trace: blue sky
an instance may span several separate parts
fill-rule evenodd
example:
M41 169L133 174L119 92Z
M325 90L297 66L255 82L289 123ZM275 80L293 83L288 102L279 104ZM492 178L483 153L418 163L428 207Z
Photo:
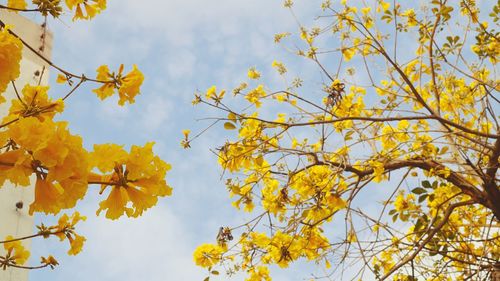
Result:
M30 281L49 280L57 281L112 280L203 280L207 272L193 264L192 253L198 244L214 241L219 227L239 225L249 218L247 214L235 212L231 205L216 158L209 149L223 144L229 133L219 126L210 130L192 143L192 148L186 151L180 147L183 129L190 129L194 135L211 123L197 119L216 116L216 112L190 105L195 91L203 92L212 85L222 88L230 89L247 80L246 74L249 67L255 67L263 73L262 81L270 88L284 88L280 78L270 67L274 59L282 61L288 66L292 77L297 75L305 80L308 97L322 97L321 86L323 79L315 65L288 52L281 46L274 44L274 34L280 32L297 32L297 20L309 27L320 12L320 0L295 1L295 16L282 7L282 0L109 0L107 10L93 20L73 23L68 15L59 20L50 20L49 27L54 33L53 61L63 68L92 77L100 64L107 64L115 70L122 62L128 71L136 63L147 77L135 104L119 108L116 98L101 102L90 90L96 86L89 84L79 89L67 102L65 112L58 118L70 121L71 131L84 137L86 147L90 149L93 144L112 142L127 146L155 141L155 152L173 166L166 179L174 189L173 196L160 200L159 204L139 218L113 221L95 215L100 199L97 187L90 187L87 197L76 207L89 218L77 230L88 239L82 253L75 257L66 256L67 244L53 239L32 241L32 263L37 263L39 256L53 254L61 263L55 270L32 271ZM273 280L304 280L315 267L300 262L285 271L272 270ZM358 200L368 212L376 210L375 203L393 189L377 187ZM52 96L63 97L68 89L54 84L56 74L52 72ZM326 66L336 66L338 57L333 54L326 62ZM37 222L53 222L54 218L38 216ZM362 75L351 77L352 81L361 82L365 79ZM402 45L401 52L412 49ZM212 280L226 280L225 275ZM233 280L243 280L242 276L236 276Z
M77 229L88 239L82 253L74 258L66 255L67 245L54 239L33 241L32 262L36 263L40 255L55 254L61 265L55 270L32 271L29 280L122 280L202 280L206 275L204 270L195 266L192 260L192 253L196 246L205 242L214 242L219 226L241 224L248 216L241 214L235 215L216 164L217 158L208 150L223 143L225 131L218 128L209 131L193 143L190 150L183 150L179 144L182 137L182 129L190 129L195 133L210 124L196 119L215 115L202 108L192 108L191 101L195 90L204 91L214 84L221 88L231 88L246 80L246 70L253 65L264 73L264 82L271 86L280 81L270 65L273 59L282 60L306 79L317 73L313 65L295 57L273 43L274 33L297 30L296 20L288 10L282 8L282 1L256 0L220 0L214 1L192 0L110 0L106 11L93 20L73 23L69 17L50 21L49 27L54 33L53 61L63 68L92 76L99 65L108 64L114 70L123 62L129 70L134 63L144 72L146 79L136 103L130 106L119 107L113 99L102 102L91 92L93 85L82 88L67 101L65 113L59 118L70 121L71 131L84 137L88 149L95 143L142 144L148 141L156 141L155 151L174 167L166 178L174 189L173 196L165 199L138 219L123 219L112 221L94 215L100 201L97 188L90 188L86 199L78 204L78 209L89 218ZM296 11L298 18L310 22L319 11L319 1L298 1ZM289 280L293 276L307 277L307 272L300 272L301 266L296 266L285 272L279 271L273 272L274 280ZM53 96L63 96L68 89L51 83ZM54 221L49 217L37 217L37 223ZM52 82L56 75L52 72Z

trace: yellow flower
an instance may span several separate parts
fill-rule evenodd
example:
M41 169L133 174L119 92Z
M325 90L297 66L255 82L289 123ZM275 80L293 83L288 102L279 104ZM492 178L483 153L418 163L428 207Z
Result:
M255 267L251 267L249 270L249 277L244 281L260 281L265 280L263 281L268 281L272 280L269 274L270 274L268 267L262 266L259 266Z
M26 9L27 5L26 1L22 0L8 0L7 5L10 8L24 10L22 9Z
M360 9L362 10L361 11L363 15L367 15L371 10L371 7L364 7Z
M404 17L407 17L408 22L408 26L413 27L411 26L416 26L418 23L416 19L416 15L414 9L409 9L400 14Z
M13 150L2 153L0 153L0 163L7 163L13 165L0 165L0 186L2 186L6 180L8 180L15 185L26 186L30 185L30 181L29 177L32 173L32 169L27 165L30 161L30 155L24 151L17 149L19 150Z
M390 3L389 2L381 1L380 0L379 5L377 8L377 12L381 11L380 10L380 6L383 10L383 11L387 11L390 7Z
M17 265L21 265L25 264L28 259L30 255L30 252L24 248L24 247L21 243L21 241L12 241L14 242L10 242L4 243L4 248L7 252L6 259L12 262L9 263L14 263ZM15 237L9 235L4 239L7 240L13 240L14 238Z
M342 48L341 51L343 55L344 59L346 62L350 61L353 57L355 55L356 51L354 48Z
M124 150L122 146L115 144L102 144L98 145L94 145L94 150L92 154L91 153L90 163L93 167L97 167L101 172L105 173L113 171L114 167L115 167L115 163L122 163L128 158L128 153Z
M9 110L9 115L5 117L3 121L4 123L20 117L35 117L42 121L43 121L45 117L52 119L56 113L61 113L64 109L64 102L60 99L54 101L48 97L48 93L49 87L45 86L33 86L26 84L22 91L22 99L12 99L12 104Z
M133 65L133 70L126 75L121 79L121 83L118 89L119 97L119 105L124 105L125 102L129 102L131 104L135 102L135 98L140 92L140 87L144 80L144 75L139 70L136 65ZM120 70L123 68L121 66ZM121 74L121 70L120 72L119 74Z
M18 78L20 73L20 63L22 56L22 42L17 38L10 34L7 27L0 30L0 94L6 90L8 84L12 81ZM0 95L0 103L2 103L6 100Z
M398 212L409 211L417 209L417 207L415 204L415 195L411 193L406 196L402 193L400 193L397 197L394 203L395 208Z
M119 98L118 105L124 105L126 101L131 104L135 102L135 98L140 92L140 88L144 80L144 75L139 70L136 65L133 65L133 70L124 76L123 73L124 67L122 63L117 74L111 73L107 65L103 65L98 68L96 80L99 80L104 85L92 91L102 100L114 94L116 88L118 91Z
M196 265L206 268L211 267L219 262L221 259L224 251L222 247L218 245L208 244L203 244L196 248L196 249L193 255L194 260Z
M276 69L278 72L278 73L282 75L286 73L287 71L287 70L284 64L281 62L274 60L272 63L272 67Z
M74 230L75 226L78 222L87 220L85 216L81 216L79 212L75 212L70 218L66 213L59 219L58 224L55 228L55 232L57 232L56 236L62 241L67 238L70 244L70 248L68 251L68 255L76 255L81 252L83 245L86 240L86 238L82 236L75 233Z
M289 263L298 259L304 249L300 242L300 237L296 236L295 237L283 232L279 231L272 237L272 240L266 249L270 258L279 266L282 268L288 267Z
M50 182L41 178L38 178L35 184L35 200L30 206L30 214L33 214L34 211L43 211L47 213L58 213L60 210L62 208L53 202L62 201L59 199L63 196L64 190L60 184Z
M257 108L259 108L260 107L262 103L260 100L262 98L266 96L266 93L264 89L263 90L263 85L258 85L255 89L247 93L247 94L245 97L249 102L254 103Z
M48 119L41 122L36 118L23 118L10 126L7 132L11 139L20 147L21 151L30 151L29 158L20 158L25 159L22 165L36 174L35 193L35 200L30 206L30 215L34 212L57 213L62 209L72 208L85 194L87 189L87 179L88 171L87 152L83 149L82 138L71 135L67 128L67 122L54 122Z
M57 83L62 84L66 83L68 80L67 76L60 74L58 74L56 81Z
M216 86L211 86L213 87L210 87L207 91L205 95L207 99L210 99L217 95L216 94L217 90L216 91Z
M74 237L68 237L68 238L70 242L70 249L68 250L68 254L71 255L76 255L81 252L83 245L86 240L86 238L82 236L75 234Z
M113 77L110 73L109 67L106 65L101 65L97 70L97 74L96 79L100 81L109 81L109 82L102 84L104 85L99 88L92 91L97 94L100 99L103 100L108 97L112 95L113 95L115 87L114 80L113 82Z
M41 263L49 266L53 269L55 266L59 265L58 261L51 255L47 256L49 257L41 257Z
M71 10L75 9L75 14L72 21L79 19L91 19L94 17L106 8L106 0L65 0L67 7ZM86 15L82 12L84 8Z
M143 147L133 146L128 156L119 146L113 145L107 145L95 146L96 150L91 155L91 162L94 167L98 167L101 171L106 172L113 171L112 174L104 175L97 181L102 185L101 192L111 185L112 189L107 198L99 204L99 208L96 212L98 216L101 211L106 210L106 217L110 219L117 219L124 214L130 217L139 217L143 212L157 203L158 197L164 197L171 194L172 188L168 185L164 179L168 170L170 170L170 165L166 163L157 156L153 155L152 148L154 143L150 142ZM106 161L114 166L104 164L105 160L100 153L100 151L105 151L106 147L110 147L112 151Z
M373 173L372 176L374 177L373 180L374 182L378 183L389 178L387 177L389 176L384 174L385 170L384 163L380 162L376 160L372 160L368 161L369 166L373 169Z
M252 68L249 69L247 74L250 79L258 79L262 76L261 75L256 69L252 67Z

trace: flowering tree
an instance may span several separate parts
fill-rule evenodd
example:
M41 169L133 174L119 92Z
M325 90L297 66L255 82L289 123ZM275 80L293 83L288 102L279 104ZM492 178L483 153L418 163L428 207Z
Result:
M319 89L309 86L299 77L290 81L287 67L277 60L271 64L284 79L284 86L274 91L260 83L261 75L254 67L247 72L249 80L234 88L232 99L214 86L202 94L196 94L193 104L202 104L216 109L225 129L232 130L231 139L217 148L218 160L227 177L226 185L235 207L256 215L242 226L222 226L215 242L199 246L194 253L195 264L209 269L209 274L219 274L219 267L229 273L245 272L250 280L271 280L269 266L286 267L300 259L314 262L324 269L324 275L312 275L313 279L339 280L343 277L354 280L486 280L500 267L500 195L498 174L500 150L499 85L496 68L500 51L499 34L492 26L498 24L500 4L490 1L480 6L473 0L431 0L416 8L411 2L388 1L325 1L315 27L299 26L299 39L288 33L277 34L274 40L318 67L324 82ZM181 144L186 148L193 144L188 130ZM285 0L285 7L293 9L293 1Z
M35 187L34 201L29 205L29 214L41 213L57 215L63 210L73 208L79 200L84 199L90 185L96 185L101 187L90 192L98 192L105 197L99 205L97 216L103 210L106 217L113 220L125 215L129 217L138 217L146 210L156 204L159 197L163 197L171 194L171 188L167 184L164 177L171 166L153 154L153 142L148 143L143 146L132 146L128 152L122 146L115 144L95 144L92 151L87 151L83 146L83 138L71 133L66 122L53 120L54 116L64 111L64 105L83 83L95 83L98 87L93 91L101 100L117 94L119 98L119 105L132 104L139 93L144 77L134 64L131 72L125 73L123 64L117 71L112 71L105 65L98 67L96 76L78 75L64 69L41 54L24 40L0 19L0 103L7 101L2 95L10 84L16 96L12 101L8 114L2 117L0 128L0 188L7 180L19 188L30 185L30 176ZM57 225L49 226L42 224L37 226L38 232L26 237L1 237L0 242L5 250L0 252L0 268L5 269L10 267L33 269L56 266L59 262L52 256L41 257L41 264L37 266L25 266L30 253L23 246L23 240L39 237L46 238L56 237L62 241L66 239L70 243L69 255L79 254L86 239L75 231L76 224L85 218L76 211L72 215L62 214ZM45 17L57 18L64 13L74 14L73 20L90 20L106 8L106 0L66 0L64 4L57 0L33 0L30 6L23 0L10 0L5 4L0 4L0 9L21 13L39 13ZM20 62L25 48L37 55L58 74L57 82L66 84L68 88L67 94L54 100L49 94L49 87L40 85L20 85L16 80L20 74Z

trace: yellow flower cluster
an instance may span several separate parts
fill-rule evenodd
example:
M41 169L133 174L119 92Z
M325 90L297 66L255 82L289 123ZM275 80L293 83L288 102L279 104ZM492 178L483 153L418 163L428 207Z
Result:
M1 95L6 89L8 84L12 81L18 78L20 73L20 62L22 55L22 50L23 46L21 41L17 38L9 33L8 27L0 28L0 104L6 101Z
M0 259L0 267L4 270L11 264L17 265L21 265L25 264L28 259L30 255L29 251L25 249L21 242L22 241L13 241L11 242L7 242L3 244L4 248L7 252L5 256ZM16 239L10 235L5 238L5 242Z
M217 245L209 244L203 244L198 246L193 255L194 260L196 265L206 268L211 267L215 265L221 261L224 250L221 246Z
M102 100L112 96L117 89L119 98L118 104L122 106L127 102L131 104L135 102L135 98L140 92L140 88L144 80L144 76L134 64L132 71L125 75L123 75L124 67L122 63L116 75L114 71L111 73L107 65L100 66L97 70L97 75L96 79L102 82L104 85L92 91Z
M64 103L61 98L55 101L49 98L48 93L49 87L45 86L33 86L28 84L23 88L21 99L12 99L12 104L9 110L9 114L3 119L3 123L9 122L18 118L35 117L42 121L46 118L52 119L56 113L61 113L64 109Z
M106 8L106 0L65 0L67 6L70 10L74 10L74 15L73 20L82 19L91 19L94 17ZM85 9L85 15L83 14Z
M143 147L136 146L132 146L129 154L121 146L114 144L109 144L95 145L94 150L91 154L91 167L96 167L105 175L90 174L89 183L102 184L101 193L108 187L112 188L106 200L101 202L97 211L97 216L102 211L106 210L106 217L112 219L117 219L125 214L129 217L137 217L142 215L143 211L157 204L158 197L162 197L170 195L172 191L171 187L166 184L165 177L167 172L171 167L157 156L154 155L152 150L154 143L150 142ZM113 162L109 161L113 158Z
M55 122L50 119L41 121L36 118L23 118L11 125L5 133L18 148L0 155L0 158L5 157L6 163L12 163L12 165L6 165L5 172L0 179L0 183L7 179L12 182L23 185L29 184L28 176L33 173L36 175L35 194L35 200L30 206L30 214L36 211L56 214L62 209L72 208L84 195L87 189L87 175L88 171L87 158L87 153L82 146L82 139L77 136L71 135L67 128L67 122Z
M263 85L258 85L256 88L248 92L246 96L245 97L248 101L254 104L258 109L262 104L263 103L259 100L267 95L263 87Z
M98 211L107 210L106 217L114 219L119 218L125 211L128 216L136 217L141 215L143 211L155 205L158 197L171 195L171 188L166 184L165 177L170 166L152 153L153 143L148 143L144 147L132 146L130 153L125 152L119 145L97 145L91 154L84 149L81 137L72 135L67 128L67 122L54 122L52 119L56 113L63 111L63 102L59 100L54 102L48 96L48 87L25 85L22 97L13 100L8 114L2 122L8 125L0 134L0 186L7 180L14 184L25 186L30 184L29 176L34 174L36 178L35 187L35 198L29 209L30 214L37 212L56 214L62 210L74 207L77 202L85 196L89 184L100 184L103 188L112 187L109 197L101 203ZM105 174L99 175L90 172L95 167ZM74 244L83 240L76 235Z
M57 226L53 227L53 231L57 234L54 234L62 241L68 239L71 248L67 251L69 255L76 255L81 252L83 245L86 240L86 238L82 236L75 233L74 230L75 226L78 222L87 220L85 216L81 216L79 212L75 212L70 218L66 213L59 219ZM49 259L48 263L49 262L54 262Z

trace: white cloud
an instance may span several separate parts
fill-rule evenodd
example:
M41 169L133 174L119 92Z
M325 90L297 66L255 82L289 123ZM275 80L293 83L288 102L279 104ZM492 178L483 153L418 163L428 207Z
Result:
M183 78L191 78L193 75L195 70L195 66L197 59L195 55L191 52L186 50L182 50L174 52L173 56L167 58L166 66L166 70L169 76L172 80Z
M129 115L129 108L126 106L122 106L118 105L118 97L115 95L99 103L97 115L103 120L105 120L115 126L123 126L126 122Z
M164 129L168 127L169 117L173 107L172 102L165 97L161 95L150 95L142 97L144 101L140 103L144 103L141 116L139 128L143 128L150 132L158 130L163 128Z

